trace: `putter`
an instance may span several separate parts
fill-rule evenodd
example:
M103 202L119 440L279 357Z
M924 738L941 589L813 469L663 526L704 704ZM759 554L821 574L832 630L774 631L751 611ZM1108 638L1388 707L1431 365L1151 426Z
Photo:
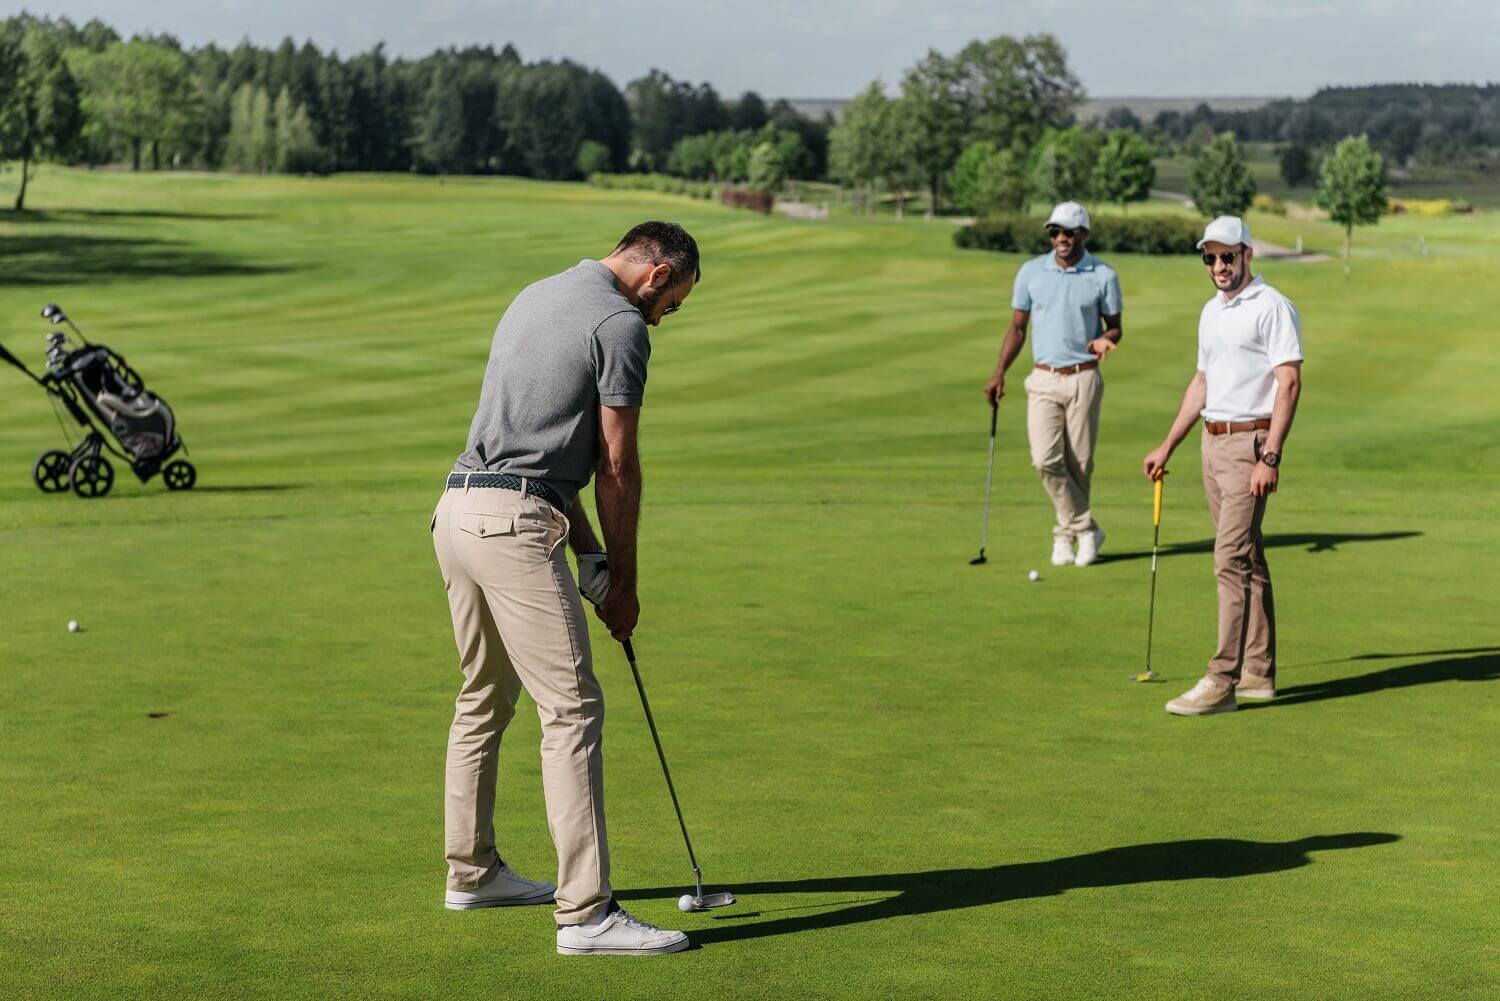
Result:
M1151 570L1150 601L1148 616L1148 632L1146 654L1146 670L1129 676L1131 681L1146 682L1157 678L1157 672L1151 669L1152 639L1154 620L1154 605L1156 585L1160 522L1162 509L1164 476L1168 474L1164 469L1154 483L1153 516L1154 525Z
M981 565L987 562L985 552L989 517L998 414L998 399L992 408L992 415L989 444L989 452L985 496L984 516L982 526L981 543L978 556L970 561L970 565Z
M685 823L642 681L631 640L625 639L623 646L643 708L686 846L695 879L695 893L691 899L691 906L681 908L685 910L700 911L729 906L737 901L731 892L704 893L701 874Z

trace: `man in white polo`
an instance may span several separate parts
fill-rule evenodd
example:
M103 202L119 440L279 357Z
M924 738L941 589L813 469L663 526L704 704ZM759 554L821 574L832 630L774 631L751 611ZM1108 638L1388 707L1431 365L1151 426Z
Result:
M1090 492L1103 386L1098 364L1120 343L1122 302L1118 278L1114 270L1086 250L1090 221L1086 209L1074 201L1056 205L1045 224L1053 250L1026 262L1015 277L1012 319L1004 339L997 368L985 387L986 398L993 408L1004 394L1005 374L1025 343L1028 322L1034 318L1033 369L1023 384L1028 396L1027 421L1031 458L1056 511L1051 562L1055 565L1089 565L1095 561L1106 536L1093 519Z
M1201 310L1198 333L1197 372L1186 389L1176 418L1162 444L1145 457L1142 470L1150 480L1164 476L1168 459L1196 422L1202 421L1202 476L1216 535L1214 552L1218 599L1218 641L1206 674L1192 689L1166 704L1167 711L1180 715L1202 715L1236 710L1238 699L1267 700L1275 697L1276 652L1275 615L1271 581L1263 546L1262 525L1269 495L1277 489L1282 448L1292 426L1300 394L1301 348L1299 315L1290 300L1251 272L1253 251L1249 227L1238 217L1222 216L1211 221L1198 245L1216 293Z

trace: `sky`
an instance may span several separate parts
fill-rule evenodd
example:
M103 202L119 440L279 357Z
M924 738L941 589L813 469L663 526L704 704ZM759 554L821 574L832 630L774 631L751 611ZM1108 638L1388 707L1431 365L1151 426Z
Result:
M1402 81L1483 83L1496 74L1500 8L1493 0L1204 0L826 0L616 0L612 3L575 0L76 0L0 0L0 13L32 12L84 22L96 16L126 35L139 31L170 32L190 46L214 41L230 47L245 37L271 47L287 36L349 55L384 41L390 53L415 57L448 46L513 44L527 61L565 57L603 71L621 85L657 66L679 79L708 82L727 97L752 89L767 97L848 98L876 77L890 83L930 48L950 54L972 39L1047 31L1060 37L1076 75L1094 97L1305 96L1325 85Z

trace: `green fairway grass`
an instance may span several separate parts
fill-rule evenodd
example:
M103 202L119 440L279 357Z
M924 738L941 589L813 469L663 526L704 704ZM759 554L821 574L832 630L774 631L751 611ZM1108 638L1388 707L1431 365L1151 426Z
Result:
M32 364L42 361L44 302L59 301L90 336L119 350L174 407L200 478L187 495L119 474L108 499L44 496L29 483L33 455L62 441L43 393L0 368L0 997L33 998L1486 998L1500 981L1500 616L1500 370L1489 300L1500 281L1500 216L1388 220L1356 234L1354 266L1267 262L1260 270L1300 306L1307 362L1303 401L1266 525L1279 614L1282 698L1226 716L1177 719L1161 706L1200 677L1215 634L1213 578L1195 432L1170 465L1155 616L1156 685L1125 680L1144 665L1152 496L1139 462L1165 431L1194 365L1196 317L1211 289L1196 259L1113 256L1126 296L1124 346L1108 359L1094 498L1108 559L1089 569L1048 565L1052 512L1026 456L1021 366L1002 405L987 566L967 565L978 549L989 416L980 392L998 349L1018 257L954 249L950 223L851 218L799 223L668 196L509 180L91 173L44 169L24 216L0 215L0 341ZM460 675L427 528L442 479L463 444L495 323L516 291L587 256L601 257L631 224L651 216L685 223L702 243L704 283L654 334L642 443L646 479L637 652L708 886L741 895L733 909L683 916L674 907L692 877L623 656L596 627L594 653L607 696L608 819L618 897L641 918L691 933L694 951L652 961L559 958L548 908L444 911L441 788L445 738ZM540 796L537 721L526 703L505 740L497 829L504 858L537 879L556 873ZM1327 223L1254 217L1257 237L1337 253L1343 234Z

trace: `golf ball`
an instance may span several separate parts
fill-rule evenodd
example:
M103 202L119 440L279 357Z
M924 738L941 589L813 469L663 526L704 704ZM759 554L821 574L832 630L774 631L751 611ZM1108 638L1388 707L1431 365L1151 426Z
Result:
M1034 569L1029 572L1028 577L1029 581L1035 582L1040 579L1040 573Z
M685 912L689 912L694 909L693 902L693 896L685 894L678 899L678 906L681 911Z
M79 623L75 620L69 620L67 627L69 632L73 632L75 633L79 631L80 627Z

